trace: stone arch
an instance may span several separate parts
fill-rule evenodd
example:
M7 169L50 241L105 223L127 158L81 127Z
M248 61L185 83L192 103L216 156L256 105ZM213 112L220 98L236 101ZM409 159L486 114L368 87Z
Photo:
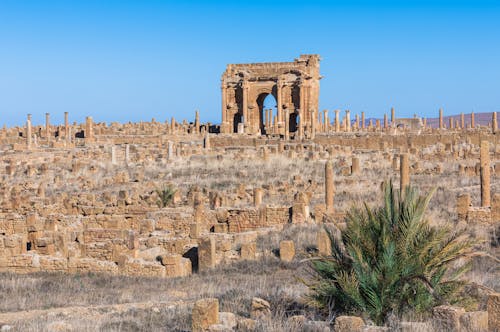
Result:
M277 89L276 85L273 85L270 89L268 88L263 88L259 89L256 93L256 103L258 111L259 121L259 125L260 133L263 135L267 134L265 126L266 120L265 118L264 101L269 95L273 96L274 99L277 105Z

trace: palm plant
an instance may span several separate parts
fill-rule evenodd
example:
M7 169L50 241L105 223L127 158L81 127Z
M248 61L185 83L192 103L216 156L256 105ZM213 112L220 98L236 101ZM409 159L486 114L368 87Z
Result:
M364 314L377 324L386 323L390 314L400 315L407 312L427 312L435 305L460 302L464 300L459 293L465 282L460 278L470 265L463 259L472 252L473 243L461 229L453 231L446 227L432 227L424 217L432 193L425 197L419 195L416 189L407 186L403 196L390 182L383 185L384 203L380 208L371 208L366 204L361 208L352 208L346 217L347 225L345 230L336 234L329 231L332 247L331 255L311 262L316 278L310 286L311 291L310 298L313 304L325 310L329 310L332 319L338 313Z
M159 198L157 203L159 207L163 208L164 207L165 207L170 203L174 196L176 192L176 190L173 186L169 185L164 187L160 190L161 189L157 189L156 192Z

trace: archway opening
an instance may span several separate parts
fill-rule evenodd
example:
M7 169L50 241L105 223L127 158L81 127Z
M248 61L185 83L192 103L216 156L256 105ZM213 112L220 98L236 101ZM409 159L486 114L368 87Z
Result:
M261 134L264 135L272 133L276 121L277 115L277 102L275 96L271 93L261 93L257 99L257 103L259 108L259 121Z

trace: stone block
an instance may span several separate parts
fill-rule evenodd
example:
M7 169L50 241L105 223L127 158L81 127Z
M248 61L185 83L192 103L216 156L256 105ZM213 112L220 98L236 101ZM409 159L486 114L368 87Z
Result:
M454 332L460 332L460 316L466 312L463 308L443 305L433 308L433 317L432 322L434 329L447 331Z
M327 232L323 229L321 229L317 234L317 239L316 239L318 251L319 255L324 256L330 256L331 254L332 247L331 246L331 241L329 236Z
M200 332L207 331L210 326L214 325L219 323L219 303L218 299L214 298L209 298L205 299L202 299L195 302L192 312L192 332Z
M335 319L334 331L337 332L362 332L364 327L365 327L365 324L362 318L354 316L340 316Z
M205 238L200 240L198 247L198 263L199 271L205 271L215 267L216 261L216 246L215 239L211 236Z
M256 243L254 242L250 242L252 243L243 243L241 246L241 259L246 260L255 260L256 256Z
M294 242L292 241L286 241L284 240L280 242L280 249L279 247L280 253L280 259L285 262L290 262L294 259L295 253L295 249Z

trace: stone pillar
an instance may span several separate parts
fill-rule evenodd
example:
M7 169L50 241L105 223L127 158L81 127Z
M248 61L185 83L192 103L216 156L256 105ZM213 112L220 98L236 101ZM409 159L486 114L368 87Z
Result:
M209 150L210 150L211 147L210 142L209 134L207 133L205 136L203 141L204 149Z
M481 207L487 207L491 206L490 191L490 169L489 146L489 141L481 141L480 148L480 167L481 189Z
M364 130L366 128L365 121L365 112L361 112L361 128Z
M462 130L465 129L465 118L464 113L461 113L460 119L461 127Z
M355 117L354 130L358 131L359 129L359 118L358 114L355 114Z
M380 119L376 119L376 130L379 131L380 131L381 128Z
M171 118L170 128L170 132L171 134L175 134L176 130L176 121L174 117Z
M285 140L289 140L290 129L289 126L289 111L287 108L284 113L285 114L284 118L285 126L284 125L285 129L284 138Z
M205 238L200 240L198 247L198 263L199 271L205 271L215 267L216 252L215 241L214 237L209 236Z
M385 131L388 127L388 119L387 114L384 114L384 124L383 126L385 127L383 127Z
M222 80L221 84L222 106L222 119L221 132L224 133L228 133L232 132L232 128L230 128L227 117L227 88L223 80Z
M64 116L65 132L65 137L67 141L70 141L69 128L68 112L64 112Z
M325 165L325 198L326 212L331 214L334 210L334 179L333 162L330 160L328 160Z
M117 161L116 163L116 146L114 145L112 146L111 147L111 163L114 165L116 165Z
M409 170L409 161L408 154L404 153L400 155L400 186L401 194L403 194L405 190L406 187L409 186L410 181Z
M126 144L125 147L125 163L128 165L130 161L130 148L129 144Z
M351 174L351 175L355 175L359 173L360 169L360 165L359 158L357 157L352 157Z
M26 131L27 145L27 149L30 150L32 146L32 131L31 118L31 114L28 114L28 116L26 124Z
M439 112L439 129L443 129L444 125L443 120L443 111L440 107Z
M427 118L424 118L423 121L423 127L426 128L427 126Z
M292 241L286 241L282 240L284 241L280 241L280 259L285 262L291 262L295 256L295 251L294 242Z
M346 113L346 132L350 132L351 130L350 112L350 110L347 110L345 111Z
M283 126L282 121L283 123L282 113L283 109L282 108L282 87L283 83L280 81L278 81L277 86L277 116L278 128L282 127Z
M93 121L91 116L87 116L86 119L85 137L86 141L90 141L89 142L93 141L94 137L93 128Z
M172 141L168 141L167 147L168 145L167 155L167 159L170 160L173 158L173 152L174 154L173 147L173 143Z
M495 133L497 132L498 128L497 117L497 113L495 112L493 112L492 117L492 132Z
M396 120L395 115L395 110L393 106L391 109L391 125L394 126Z
M194 127L195 125L194 133L197 134L200 132L200 125L199 112L197 109L195 112L195 120Z
M474 112L471 112L471 128L475 128L475 117Z
M467 218L468 211L471 204L471 198L469 194L459 194L457 198L457 203L456 209L459 222L460 221L465 221Z
M311 127L310 134L310 139L313 140L315 139L316 129L317 121L316 110L312 110L310 113L311 117L311 124L310 129Z
M340 110L335 110L335 132L340 132L340 121L339 116Z
M449 128L450 130L453 129L453 117L450 116L449 121Z
M242 83L242 91L243 95L242 108L243 117L244 129L245 127L244 132L247 133L249 123L248 114L248 84L245 78Z
M254 205L255 207L259 207L262 204L263 190L262 188L254 188Z
M46 113L45 116L46 114L46 124L45 133L47 141L50 141L50 113Z
M329 236L326 230L322 229L317 233L317 237L316 239L317 243L317 247L319 255L324 256L331 256L332 252L331 247L331 241Z

